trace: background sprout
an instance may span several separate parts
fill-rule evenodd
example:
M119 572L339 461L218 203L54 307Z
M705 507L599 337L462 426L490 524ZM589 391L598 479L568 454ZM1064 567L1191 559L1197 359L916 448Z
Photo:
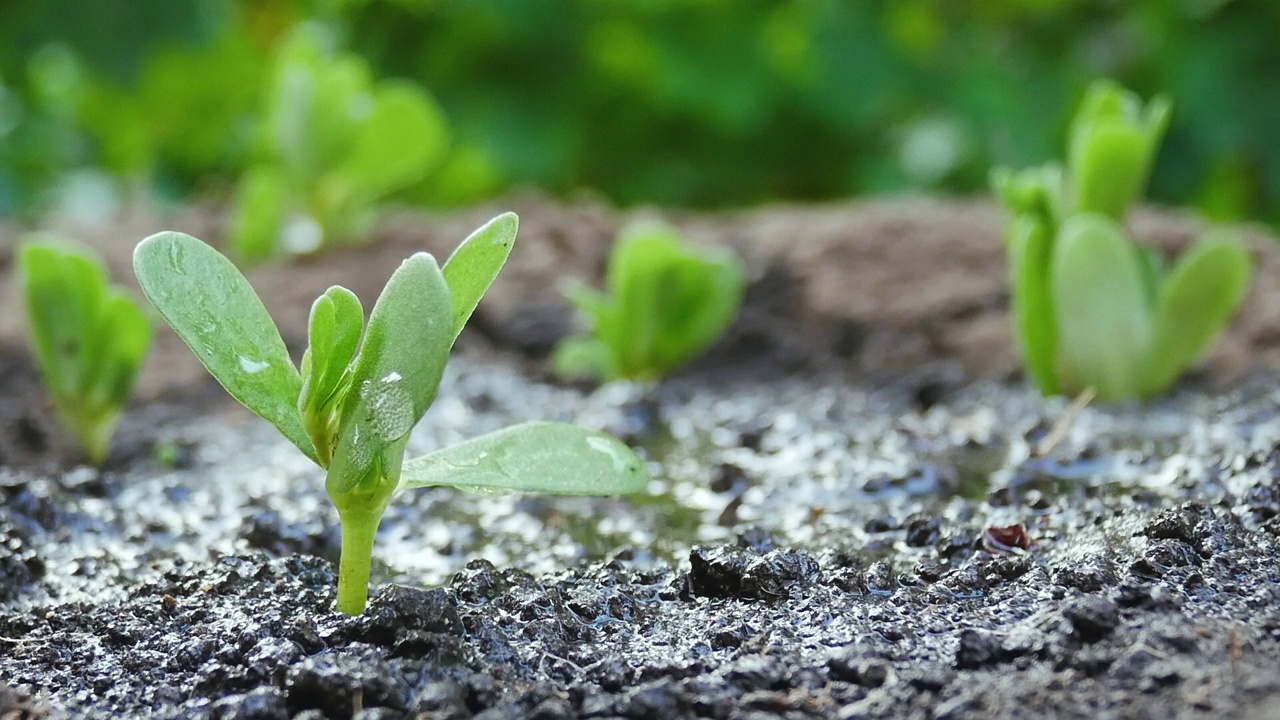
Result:
M110 285L104 265L90 251L77 245L47 237L33 237L23 242L18 253L18 276L26 304L29 329L40 371L58 417L77 437L90 463L101 465L109 455L110 440L150 342L151 326L137 304L119 288Z
M422 179L447 150L448 125L434 99L418 84L391 80L375 83L366 62L354 54L327 52L314 26L303 26L280 45L270 74L261 130L265 159L245 172L237 190L230 234L231 247L240 258L255 262L282 250L308 253L323 244L352 238L364 229L379 200Z
M406 259L387 282L365 325L361 302L346 288L332 287L313 303L309 323L309 346L296 369L275 326L252 287L228 259L203 242L176 232L160 233L144 240L135 250L134 267L145 294L215 378L241 403L277 427L285 437L326 471L326 489L340 515L343 535L336 606L347 614L359 614L365 608L373 542L384 511L397 490L431 486L586 495L623 494L643 490L649 476L643 462L616 438L564 423L528 422L405 462L403 458L410 433L435 398L450 349L466 321L505 262L517 235L517 217L507 212L467 237L442 269L431 255L419 252Z
M1251 273L1251 258L1242 244L1220 232L1211 232L1188 250L1170 271L1157 251L1133 244L1121 224L1128 209L1141 193L1170 113L1170 103L1158 97L1144 108L1139 98L1114 83L1100 80L1090 88L1071 126L1067 172L1053 164L1016 172L1001 169L993 173L993 187L1009 214L1005 240L1010 263L1011 306L1016 338L1029 376L1047 396L1093 388L1101 400L1147 399L1163 392L1208 350L1243 298Z
M738 313L745 287L744 269L738 257L728 249L700 249L687 244L673 228L663 225L645 225L626 231L613 247L606 274L606 289L603 294L581 283L569 283L564 292L588 325L587 333L564 339L556 349L552 361L556 372L565 376L587 376L607 380L625 378L655 381L708 348L723 334Z

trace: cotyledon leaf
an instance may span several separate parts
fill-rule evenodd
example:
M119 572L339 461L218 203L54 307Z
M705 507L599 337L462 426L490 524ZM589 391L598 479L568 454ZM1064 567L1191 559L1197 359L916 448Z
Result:
M1183 256L1162 284L1156 310L1154 335L1147 365L1145 395L1160 393L1205 352L1216 336L1225 328L1247 290L1252 269L1252 260L1248 250L1241 244L1225 234L1212 234L1201 240Z
M316 451L305 430L296 404L302 382L275 324L246 278L224 255L198 239L178 232L162 232L144 239L134 251L134 270L145 295L218 382L239 402L274 425L307 456L316 461Z
M603 495L636 493L644 489L650 477L644 462L627 446L612 436L567 423L536 421L513 426L404 462L399 489L445 486L485 492L528 492L565 495Z
M408 434L435 398L454 336L449 288L434 258L426 253L416 253L402 263L386 284L373 309L351 379L351 386L343 405L338 435L326 484L331 495L347 493L367 478L376 461L382 460L382 479L395 479Z
M61 401L87 391L84 384L102 348L98 346L84 347L85 343L94 339L100 310L107 292L108 280L98 264L76 246L38 235L22 243L17 259L18 278L24 292L34 349L47 385Z
M505 263L512 249L518 230L518 216L514 213L508 212L494 218L466 238L447 260L443 268L443 274L448 285L452 301L455 340Z
M1092 387L1102 401L1134 400L1140 393L1144 366L1153 332L1153 312L1149 305L1140 261L1119 225L1108 217L1097 213L1083 213L1069 218L1061 227L1052 255L1051 290L1059 334L1059 346L1069 366L1070 376L1081 388Z

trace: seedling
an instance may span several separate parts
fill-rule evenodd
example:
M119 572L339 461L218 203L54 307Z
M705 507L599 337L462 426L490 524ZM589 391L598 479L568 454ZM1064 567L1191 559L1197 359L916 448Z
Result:
M1090 88L1070 128L1067 172L1053 164L1014 173L1003 169L993 173L993 185L1009 214L1005 240L1010 262L1011 304L1017 340L1027 372L1045 395L1075 393L1091 387L1102 401L1148 399L1165 391L1204 354L1229 321L1245 294L1251 273L1251 255L1238 241L1219 231L1211 231L1186 252L1170 270L1155 250L1134 244L1121 225L1129 207L1141 195L1170 112L1170 103L1159 97L1144 107L1138 97L1112 82L1099 81Z
M399 490L443 485L485 491L515 491L573 495L627 494L641 490L649 478L644 464L629 448L610 436L563 423L531 421L411 460L403 459L409 435L435 397L452 344L509 255L518 229L515 214L499 215L464 241L441 269L432 255L418 252L402 263L386 284L365 325L361 302L347 288L331 287L311 307L308 348L295 369L276 326L248 282L228 259L196 238L168 231L145 239L135 250L134 267L144 292L195 355L234 398L271 423L301 451L327 471L326 489L340 516L342 531L337 607L354 616L365 608L374 536L386 506Z
M565 338L557 348L552 361L557 373L567 376L589 376L604 380L626 378L655 381L708 348L728 327L739 311L745 284L742 262L731 251L700 249L687 245L673 228L657 225L636 227L622 235L612 251L606 273L606 293L600 293L579 282L566 285L565 294L576 307L590 329L585 334Z
M34 237L23 242L18 254L18 275L27 308L29 329L41 374L55 410L62 423L76 435L91 464L101 465L109 455L110 441L150 341L151 326L137 304L120 289L109 284L107 272L100 260L85 248L47 237Z
M244 175L238 189L231 226L231 247L240 259L257 262L279 251L308 252L327 244L356 237L366 228L380 200L422 179L446 150L448 130L444 115L430 95L413 83L397 81L375 82L365 61L354 54L327 52L313 28L305 26L285 40L277 53L267 93L262 130L263 160Z

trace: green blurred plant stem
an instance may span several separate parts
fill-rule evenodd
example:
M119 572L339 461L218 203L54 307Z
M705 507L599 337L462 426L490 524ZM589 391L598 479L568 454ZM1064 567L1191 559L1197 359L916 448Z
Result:
M110 455L111 441L115 428L119 421L120 413L108 410L92 412L78 411L68 407L68 403L57 403L57 413L69 424L81 443L90 464L95 467L101 467Z

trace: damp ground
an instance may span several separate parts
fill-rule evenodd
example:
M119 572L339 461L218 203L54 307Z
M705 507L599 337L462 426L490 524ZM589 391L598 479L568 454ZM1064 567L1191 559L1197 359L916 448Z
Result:
M1277 385L1262 376L1225 395L1184 390L1153 407L1072 411L1009 383L987 382L955 387L907 383L868 390L825 376L765 382L683 379L652 389L617 384L592 391L527 379L514 358L456 357L440 398L413 436L412 453L532 417L572 420L620 434L646 453L656 476L645 494L633 499L560 499L432 491L403 496L387 514L376 549L375 594L367 615L353 620L332 612L337 526L318 471L260 422L215 402L203 417L154 406L123 432L159 429L158 443L141 443L105 471L8 469L4 473L0 674L13 690L0 703L31 717L386 718L433 717L1019 717L1029 710L1061 717L1266 717L1280 695L1280 459Z

